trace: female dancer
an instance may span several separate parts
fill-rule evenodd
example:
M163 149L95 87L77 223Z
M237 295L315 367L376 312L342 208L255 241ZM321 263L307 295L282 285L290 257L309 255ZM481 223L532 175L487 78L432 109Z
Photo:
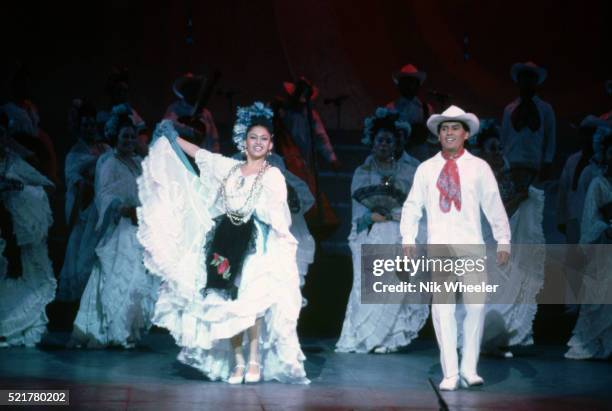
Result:
M94 200L94 187L95 171L97 160L106 153L110 151L110 147L97 138L96 109L91 103L85 102L78 109L77 119L79 139L66 156L65 167L66 195L65 216L67 225L71 229L59 282L57 299L61 301L79 301L82 295L92 271L96 257L95 249L100 239L99 233L95 230L98 214Z
M393 352L410 343L416 337L430 313L427 304L361 304L361 244L401 244L399 225L402 205L410 189L418 161L401 150L404 146L402 136L411 134L409 123L398 121L398 113L384 108L378 108L373 116L366 119L363 143L372 147L372 154L354 173L351 190L353 196L352 229L348 239L353 258L353 284L341 335L335 351L365 353L372 351L379 353ZM371 210L357 200L362 196L367 197L369 190L374 197L380 195L380 190L389 187L402 198L389 198L389 206L378 204L379 209ZM386 212L381 211L380 206L386 208Z
M601 150L606 170L605 174L595 177L588 188L582 217L580 242L584 244L610 244L612 240L612 135L607 127ZM606 304L581 304L578 318L569 343L569 349L564 356L570 359L608 359L612 354L612 305ZM588 249L589 265L586 271L589 275L584 277L584 299L588 302L599 301L603 302L606 295L610 296L610 269L612 258L607 248L599 246Z
M501 278L512 279L503 281L503 294L495 296L495 300L504 304L494 303L485 305L485 320L481 348L482 352L505 358L514 357L509 347L533 344L533 323L537 310L536 297L544 283L545 241L543 227L544 192L530 185L521 189L518 180L514 179L508 163L502 153L498 127L495 120L483 119L480 124L480 130L476 136L478 155L488 163L496 177L500 194L509 218L511 233L514 243L519 245L514 249L510 258L512 264L501 266L491 265L489 274L490 278ZM484 241L488 244L495 244L495 240L488 220L482 215L481 220ZM465 316L464 306L459 306L456 312L459 319ZM462 330L459 326L460 340Z
M151 272L159 276L163 281L153 320L157 325L169 329L181 349L178 360L200 370L212 380L224 380L230 383L257 382L261 379L293 383L308 383L303 366L304 357L297 338L296 327L302 301L296 259L296 241L289 231L291 218L287 202L287 188L281 172L267 163L266 158L272 149L272 111L261 103L257 102L250 107L239 108L233 138L237 147L245 153L247 161L240 161L201 149L179 137L169 121L162 121L154 134L156 140L143 164L143 175L139 181L139 194L142 205L139 209L139 238L145 249L145 263ZM195 159L199 172L198 178L184 153ZM246 347L249 355L248 363L243 355Z
M95 188L95 201L98 214L96 230L101 233L101 238L95 250L96 260L82 297L74 326L73 334L68 346L81 345L94 348L116 344L130 349L149 328L157 295L158 281L147 273L143 263L143 249L136 236L136 209L138 202L137 178L141 173L141 158L134 153L137 142L137 137L129 111L125 109L114 109L106 126L110 136L116 140L116 149L108 155L101 156L96 165Z
M30 347L39 343L46 330L47 318L45 307L55 298L56 282L51 261L48 256L47 235L53 220L48 198L45 189L52 190L53 184L14 152L4 146L4 136L0 136L0 347L24 345Z

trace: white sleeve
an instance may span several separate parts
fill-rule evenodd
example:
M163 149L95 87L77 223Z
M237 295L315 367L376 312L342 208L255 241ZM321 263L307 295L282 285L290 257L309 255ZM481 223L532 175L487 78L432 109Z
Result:
M612 199L606 198L606 194L600 176L592 181L589 186L584 204L581 225L581 230L580 243L594 243L610 225L604 219L599 209Z
M48 187L54 187L54 184L46 177L39 172L22 158L15 154L11 153L6 160L9 161L9 157L12 164L10 168L6 173L7 177L11 177L20 181L25 185Z
M288 170L285 170L283 173L286 179L288 185L292 187L296 192L300 202L300 209L299 213L304 214L314 205L315 199L308 186L304 181L292 173Z
M201 149L196 152L195 161L199 168L200 181L206 186L210 188L210 184L217 184L221 182L229 172L231 168L240 161L214 153L204 149Z
M285 178L277 167L271 167L264 176L263 189L258 204L256 212L259 219L270 226L277 236L279 238L293 245L297 245L297 242L289 230L291 223L291 215L287 201L287 192Z
M96 225L96 230L99 230L104 220L104 216L109 212L113 212L120 207L122 202L117 192L116 192L120 185L121 177L117 171L113 159L109 158L97 170L97 174L95 180L95 202L98 213L98 217Z
M507 214L500 196L498 184L492 171L489 165L483 161L479 188L481 201L481 207L490 225L494 237L498 245L498 250L510 251L511 232Z
M403 205L400 226L400 231L403 244L415 244L419 228L419 223L422 217L423 211L426 201L426 183L424 174L426 171L424 166L420 165L417 169L414 178L413 183L407 198Z

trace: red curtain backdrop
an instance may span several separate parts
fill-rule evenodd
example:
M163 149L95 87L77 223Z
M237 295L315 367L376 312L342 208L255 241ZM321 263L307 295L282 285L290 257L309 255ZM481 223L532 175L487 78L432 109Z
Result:
M172 80L183 71L199 71L204 65L222 70L221 90L239 91L234 103L246 104L256 99L267 99L282 92L282 81L304 73L321 87L321 96L316 105L331 129L335 127L336 109L322 104L323 98L346 94L352 96L343 109L343 128L359 129L365 116L377 105L381 105L396 97L390 73L409 61L429 74L423 90L433 89L451 94L454 102L484 117L500 117L504 106L517 95L509 75L510 65L517 61L533 60L549 69L549 77L541 91L542 97L552 103L556 111L560 130L569 133L568 124L591 112L597 114L609 110L610 100L604 93L604 81L610 77L610 62L605 51L610 35L608 1L561 2L543 1L492 2L488 1L409 1L323 0L301 1L264 0L258 1L114 1L75 3L6 4L0 29L3 37L2 96L8 91L8 80L18 60L26 61L33 75L35 100L40 109L43 124L55 140L62 140L67 108L72 97L86 95L92 97L101 105L106 103L102 88L113 63L129 66L132 77L132 102L150 124L157 121L173 98L171 88ZM215 95L210 104L211 110L220 123L232 121L226 97ZM193 22L193 45L186 44L187 22L190 8ZM469 60L464 60L464 35L469 37Z

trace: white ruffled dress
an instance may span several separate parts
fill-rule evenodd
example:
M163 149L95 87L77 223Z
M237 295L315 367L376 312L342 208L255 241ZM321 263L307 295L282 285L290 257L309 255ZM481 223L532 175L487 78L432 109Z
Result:
M42 186L52 186L52 183L14 153L8 152L6 158L0 160L0 169L4 169L6 162L8 161L6 176L21 181L24 185L23 191L13 191L2 193L1 200L12 217L13 227L21 253L22 275L17 278L7 277L7 262L3 255L6 242L0 237L0 337L5 338L0 346L13 346L24 345L30 347L36 345L41 339L46 330L48 319L44 308L55 298L56 282L51 261L48 256L47 234L53 220L48 198ZM6 233L0 233L3 238Z
M315 242L308 228L304 215L314 204L315 200L306 183L286 169L282 171L288 185L296 191L300 204L300 210L295 213L291 213L291 220L290 233L294 236L298 243L297 251L296 255L298 270L300 277L300 286L304 285L309 266L313 263L315 252Z
M101 233L95 230L98 214L94 200L88 207L78 212L78 216L70 234L63 265L60 275L57 297L59 301L79 301L92 271L96 257L95 249L101 238ZM84 141L78 141L68 154L65 163L66 196L65 207L65 218L68 223L73 210L79 202L78 183L83 180L83 171L99 158L91 153L89 148Z
M103 235L95 250L96 258L93 269L82 296L78 313L74 323L74 336L82 346L101 346L116 345L130 348L150 329L159 283L156 278L148 274L143 263L143 249L137 238L137 227L132 224L130 219L119 215L120 207L135 207L139 205L138 198L137 177L141 171L132 169L114 154L102 158L103 162L96 171L95 192L95 200L98 216L96 229L102 231ZM135 164L139 164L140 158L134 156Z
M336 346L336 352L368 353L373 350L382 353L395 351L410 344L424 325L429 315L429 308L427 304L410 303L408 295L403 304L361 304L361 244L401 244L399 221L388 221L373 224L370 230L357 231L357 223L362 216L368 212L367 208L353 199L352 204L352 229L348 239L353 261L353 282L340 338ZM380 184L383 177L376 169L373 156L371 156L355 171L352 182L351 194L362 187ZM399 167L395 175L395 185L407 194L412 184L418 161L405 154L397 163ZM424 224L422 224L417 239L418 243L426 238ZM401 212L401 207L396 213Z
M582 304L580 308L578 319L568 343L569 349L565 354L565 358L576 359L606 359L612 357L612 304ZM609 179L604 176L597 176L593 180L588 189L585 201L581 227L581 237L580 242L586 244L610 244L610 239L606 236L605 232L611 225L610 221L606 221L600 210L605 205L612 202L612 185ZM612 257L608 247L599 246L587 250L588 266L586 270L587 276L583 277L584 301L604 301L611 295L610 284Z
M262 179L263 189L255 205L256 226L258 231L255 252L246 258L240 275L237 300L227 300L215 292L201 293L206 285L205 252L205 240L213 224L212 219L223 213L218 192L219 186L230 170L239 161L203 150L198 151L195 159L200 171L199 178L187 170L167 139L162 137L153 144L143 164L143 174L138 183L140 199L138 237L145 249L145 264L150 271L163 279L153 321L159 326L168 329L181 349L178 360L199 370L212 380L226 380L235 364L229 339L253 326L258 318L264 318L260 340L260 359L263 380L276 380L287 383L308 383L303 365L305 358L301 350L296 330L302 300L296 263L296 241L289 231L291 218L286 199L287 195L284 178L277 168L271 166ZM227 182L231 206L236 208L244 203L255 176L246 177L241 189L236 174Z
M502 267L494 265L489 267L492 271L488 272L489 282L493 284L503 284L502 290L503 294L496 295L496 301L513 302L512 304L486 304L485 309L485 319L481 345L483 351L495 353L502 347L533 345L533 323L537 310L536 297L544 285L545 241L543 226L543 211L545 200L545 192L530 185L528 195L509 220L513 243L519 245L512 248L510 263ZM482 215L483 238L487 244L496 244L487 219ZM457 305L456 315L459 321L463 321L465 310L463 305ZM462 341L462 327L458 327L459 346Z

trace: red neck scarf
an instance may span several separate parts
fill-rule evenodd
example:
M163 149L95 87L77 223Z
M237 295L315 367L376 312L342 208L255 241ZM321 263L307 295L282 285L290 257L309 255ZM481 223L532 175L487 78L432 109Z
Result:
M461 211L461 189L460 178L456 161L460 157L462 156L465 150L462 148L459 152L453 155L442 152L441 151L442 157L447 161L441 171L436 185L440 192L439 205L442 212L447 213L451 210L451 207L454 202L457 211Z

